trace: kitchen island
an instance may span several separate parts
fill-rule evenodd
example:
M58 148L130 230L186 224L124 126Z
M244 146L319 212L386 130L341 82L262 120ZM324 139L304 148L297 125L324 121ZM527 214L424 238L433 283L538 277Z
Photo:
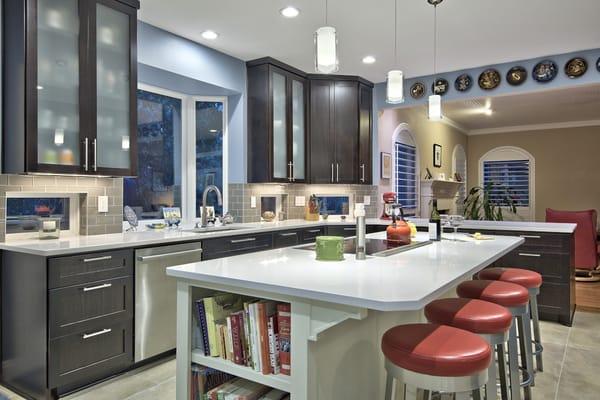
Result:
M183 265L169 268L167 274L177 279L177 400L188 400L191 362L198 363L250 380L289 392L293 399L383 399L384 381L383 357L380 351L380 339L386 330L397 324L423 321L422 310L427 303L437 298L454 295L454 288L460 283L521 245L524 238L497 235L493 240L477 241L463 235L460 241L445 240L388 257L371 257L359 262L349 253L342 262L317 262L313 252L295 248L273 250ZM206 356L192 346L192 302L214 292L226 292L289 303L291 307L291 375L264 375L251 369L217 358ZM384 238L384 233L374 233L368 238ZM416 240L424 240L426 234L420 232Z

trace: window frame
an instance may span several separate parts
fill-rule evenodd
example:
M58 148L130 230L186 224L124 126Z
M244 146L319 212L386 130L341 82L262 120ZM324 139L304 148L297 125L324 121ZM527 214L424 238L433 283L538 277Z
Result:
M200 96L190 95L139 82L136 89L174 98L181 101L181 154L180 158L181 180L181 202L182 224L193 224L200 221L200 217L195 213L199 210L195 210L196 198L196 153L195 106L197 101L223 102L223 187L222 196L224 213L228 212L228 152L229 148L228 121L228 98L224 96ZM139 230L146 230L145 223L149 224L163 221L163 219L140 219ZM127 221L123 221L123 228L128 229L129 225Z
M404 210L407 215L412 215L414 210L414 216L419 218L421 209L420 186L420 165L419 146L415 136L412 132L409 125L406 123L401 123L396 128L392 136L392 152L393 174L392 191L397 194L396 188L397 186L397 173L396 142L415 147L415 185L416 205L415 209L406 209Z
M519 147L513 146L500 146L492 149L485 153L479 160L478 166L479 186L483 187L484 181L484 162L489 161L500 161L523 160L529 160L529 207L517 207L517 215L530 221L535 221L535 159L533 155L527 151Z

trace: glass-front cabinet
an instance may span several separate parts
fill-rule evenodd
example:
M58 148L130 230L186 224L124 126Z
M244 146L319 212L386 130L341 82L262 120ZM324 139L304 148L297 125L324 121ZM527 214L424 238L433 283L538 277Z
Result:
M3 128L4 136L3 171L7 173L54 173L126 176L134 174L135 168L132 152L135 148L136 128L135 101L137 75L136 44L136 17L139 4L138 0L5 0L3 20L5 36L11 38L5 46L5 65L3 94L10 102L5 102Z
M248 181L254 183L275 182L300 183L306 181L307 102L307 85L304 73L270 58L265 58L247 63L248 79L248 108L249 128L248 155L249 159L248 170Z

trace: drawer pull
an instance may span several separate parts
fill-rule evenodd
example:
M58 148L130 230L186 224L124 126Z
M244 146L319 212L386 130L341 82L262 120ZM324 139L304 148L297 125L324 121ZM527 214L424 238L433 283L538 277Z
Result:
M319 229L313 229L311 230L307 230L307 232L312 233L318 233L322 231Z
M84 287L83 290L84 292L88 292L98 290L112 287L112 284L110 283L105 283L107 284L102 284L97 286L89 287Z
M181 251L162 254L153 255L145 256L138 256L137 259L138 261L143 262L160 259L185 255L197 253L202 253L202 249L192 249L190 250L185 250Z
M111 329L104 329L102 330L88 334L83 334L82 337L85 340L94 337L106 334L111 332L113 330Z
M292 233L281 233L278 235L285 237L295 236L298 234L294 232L290 232Z
M103 257L98 257L94 258L84 259L83 262L86 263L98 261L112 260L112 256L101 256Z
M520 235L521 238L532 239L541 239L541 236L537 235Z
M354 227L346 227L345 226L344 231L354 231L357 229Z
M231 243L234 244L248 242L256 241L256 238L246 238L242 239L238 239L230 240Z
M541 257L541 254L527 253L519 253L519 256L528 257Z

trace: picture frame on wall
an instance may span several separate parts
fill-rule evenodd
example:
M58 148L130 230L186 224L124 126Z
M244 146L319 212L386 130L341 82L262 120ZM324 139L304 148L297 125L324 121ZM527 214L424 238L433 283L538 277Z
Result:
M441 168L442 164L442 146L438 144L434 144L433 147L433 163L434 167L439 168Z
M391 179L392 177L392 158L391 153L381 152L381 158L380 156L381 164L381 178L384 179Z

